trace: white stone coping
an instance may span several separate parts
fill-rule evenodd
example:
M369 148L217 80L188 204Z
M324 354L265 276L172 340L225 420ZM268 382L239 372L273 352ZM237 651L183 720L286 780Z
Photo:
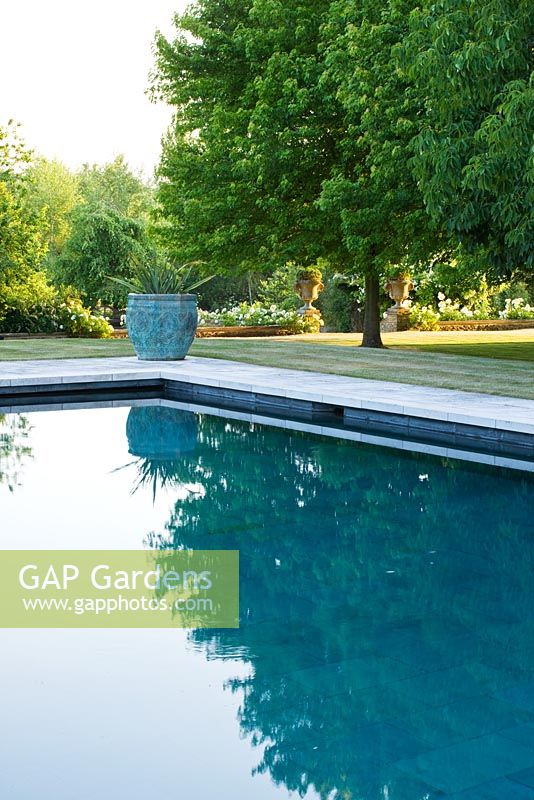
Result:
M509 397L342 376L338 375L259 366L226 360L190 357L180 362L143 362L134 357L123 358L67 359L32 361L12 361L0 362L0 392L2 387L18 387L65 383L86 383L130 380L163 379L329 404L350 408L379 411L413 417L452 422L506 431L534 434L534 401Z

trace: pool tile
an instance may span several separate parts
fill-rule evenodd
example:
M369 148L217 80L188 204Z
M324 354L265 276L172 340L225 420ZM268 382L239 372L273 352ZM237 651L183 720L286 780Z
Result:
M385 657L368 655L364 657L349 659L337 663L324 665L296 671L290 675L290 679L305 691L329 695L336 695L348 689L355 690L376 686L395 683L401 679L415 674L417 670L398 661Z
M528 787L512 781L506 778L502 778L458 793L451 795L446 795L445 800L534 800L534 791Z
M522 786L527 787L530 789L534 789L534 766L525 770L512 774L508 776L510 780Z
M350 752L350 762L356 772L367 773L371 769L378 769L401 758L412 758L428 750L428 745L410 734L388 724L378 723L359 727L347 732L341 740L328 737L328 747L342 753ZM303 768L308 769L313 761L324 752L324 741L313 739L313 733L310 741L302 744L295 754L295 759Z
M474 658L478 655L479 648L475 637L459 629L450 631L438 629L426 629L420 625L415 625L409 628L386 631L378 635L374 644L374 649L382 655L386 655L417 667L422 671L433 671L455 666L459 666L467 660Z
M464 697L486 694L496 686L501 684L502 677L498 671L478 662L467 662L461 666L430 672L398 682L392 687L398 695L412 702L414 708L422 709L446 705Z
M409 733L389 724L378 723L374 725L365 726L351 732L350 740L355 759L383 763L389 763L399 758L409 758L429 749L428 744Z
M506 687L494 692L494 696L527 711L534 712L534 682L529 683L516 685L517 686Z
M528 724L518 725L500 731L500 735L522 744L522 745L534 748L534 723L526 723Z
M488 695L464 698L452 704L426 710L419 713L408 713L404 718L392 720L399 727L410 732L437 747L444 747L487 734L499 732L502 736L507 736L502 729L534 718L534 715L498 700ZM521 730L529 725L517 727L510 727L511 731ZM531 742L534 746L534 726L532 725ZM526 745L530 742L516 738L519 743Z
M380 798L391 798L391 800L445 800L445 796L443 792L430 785L397 770L394 766L389 765L384 771L383 783Z
M447 793L459 792L529 768L534 768L534 751L499 735L492 734L458 744L424 753L412 759L405 759L395 763L399 769Z

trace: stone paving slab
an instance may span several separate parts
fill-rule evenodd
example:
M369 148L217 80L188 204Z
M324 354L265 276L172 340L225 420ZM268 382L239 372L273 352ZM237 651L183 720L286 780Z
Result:
M90 383L99 381L163 379L255 393L331 404L351 408L385 412L413 417L453 422L494 429L534 434L534 401L515 398L445 389L311 372L259 366L225 360L190 357L181 362L143 362L134 357L123 358L77 359L0 362L0 388L10 386L16 387L46 385L61 383Z

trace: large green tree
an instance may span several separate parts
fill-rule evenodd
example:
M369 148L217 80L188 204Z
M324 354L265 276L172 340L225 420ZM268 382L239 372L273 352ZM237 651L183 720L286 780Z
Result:
M409 13L415 5L415 0L339 0L331 5L328 27L325 31L325 71L321 80L335 93L342 107L344 124L339 145L341 156L330 177L324 184L319 202L321 207L338 211L343 242L351 257L352 267L345 271L363 275L365 283L364 345L381 346L378 304L381 278L392 265L426 262L444 245L425 212L422 199L409 167L410 143L420 126L421 104L415 90L399 72L394 52L407 34Z
M501 272L524 268L531 270L534 263L534 5L531 0L425 0L411 15L412 31L404 51L405 67L424 102L423 127L414 140L416 175L429 212L455 236L473 248L482 246L486 257Z
M250 174L247 134L251 111L254 106L253 74L244 38L252 0L203 0L176 19L178 37L170 43L161 34L157 38L157 72L153 92L176 107L174 123L164 143L160 172L159 200L163 214L162 237L171 251L183 260L202 259L210 262L210 269L223 273L259 269L258 253L268 232L267 215L257 202L262 189L255 186Z
M191 257L208 259L224 272L234 268L269 271L289 260L307 264L323 258L366 281L365 345L380 346L378 302L381 276L388 265L407 258L425 258L435 242L408 164L408 145L417 129L420 104L398 72L392 52L407 31L407 16L415 2L363 2L357 5L347 0L297 0L289 5L279 0L203 0L177 20L179 36L172 44L160 36L157 41L158 66L155 90L176 107L175 123L162 152L160 200L167 240Z
M338 247L337 227L317 205L322 183L336 159L337 102L319 87L323 61L319 51L320 33L330 5L326 0L300 0L289 6L277 0L203 0L176 20L179 36L171 43L160 35L157 40L158 63L154 91L176 107L175 122L164 145L160 171L159 199L164 221L161 231L170 248L185 259L203 259L220 273L253 272L264 276L291 259L308 265Z

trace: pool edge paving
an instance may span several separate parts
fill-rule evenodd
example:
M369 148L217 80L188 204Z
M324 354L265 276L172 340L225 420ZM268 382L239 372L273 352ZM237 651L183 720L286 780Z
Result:
M257 366L239 362L193 357L180 362L143 362L134 357L0 362L0 405L18 402L42 403L58 397L65 399L120 391L136 391L148 396L186 402L198 402L252 412L263 412L303 419L339 418L344 427L382 435L391 434L405 436L431 444L448 444L469 449L490 449L494 454L534 458L534 401L507 397L287 369Z

